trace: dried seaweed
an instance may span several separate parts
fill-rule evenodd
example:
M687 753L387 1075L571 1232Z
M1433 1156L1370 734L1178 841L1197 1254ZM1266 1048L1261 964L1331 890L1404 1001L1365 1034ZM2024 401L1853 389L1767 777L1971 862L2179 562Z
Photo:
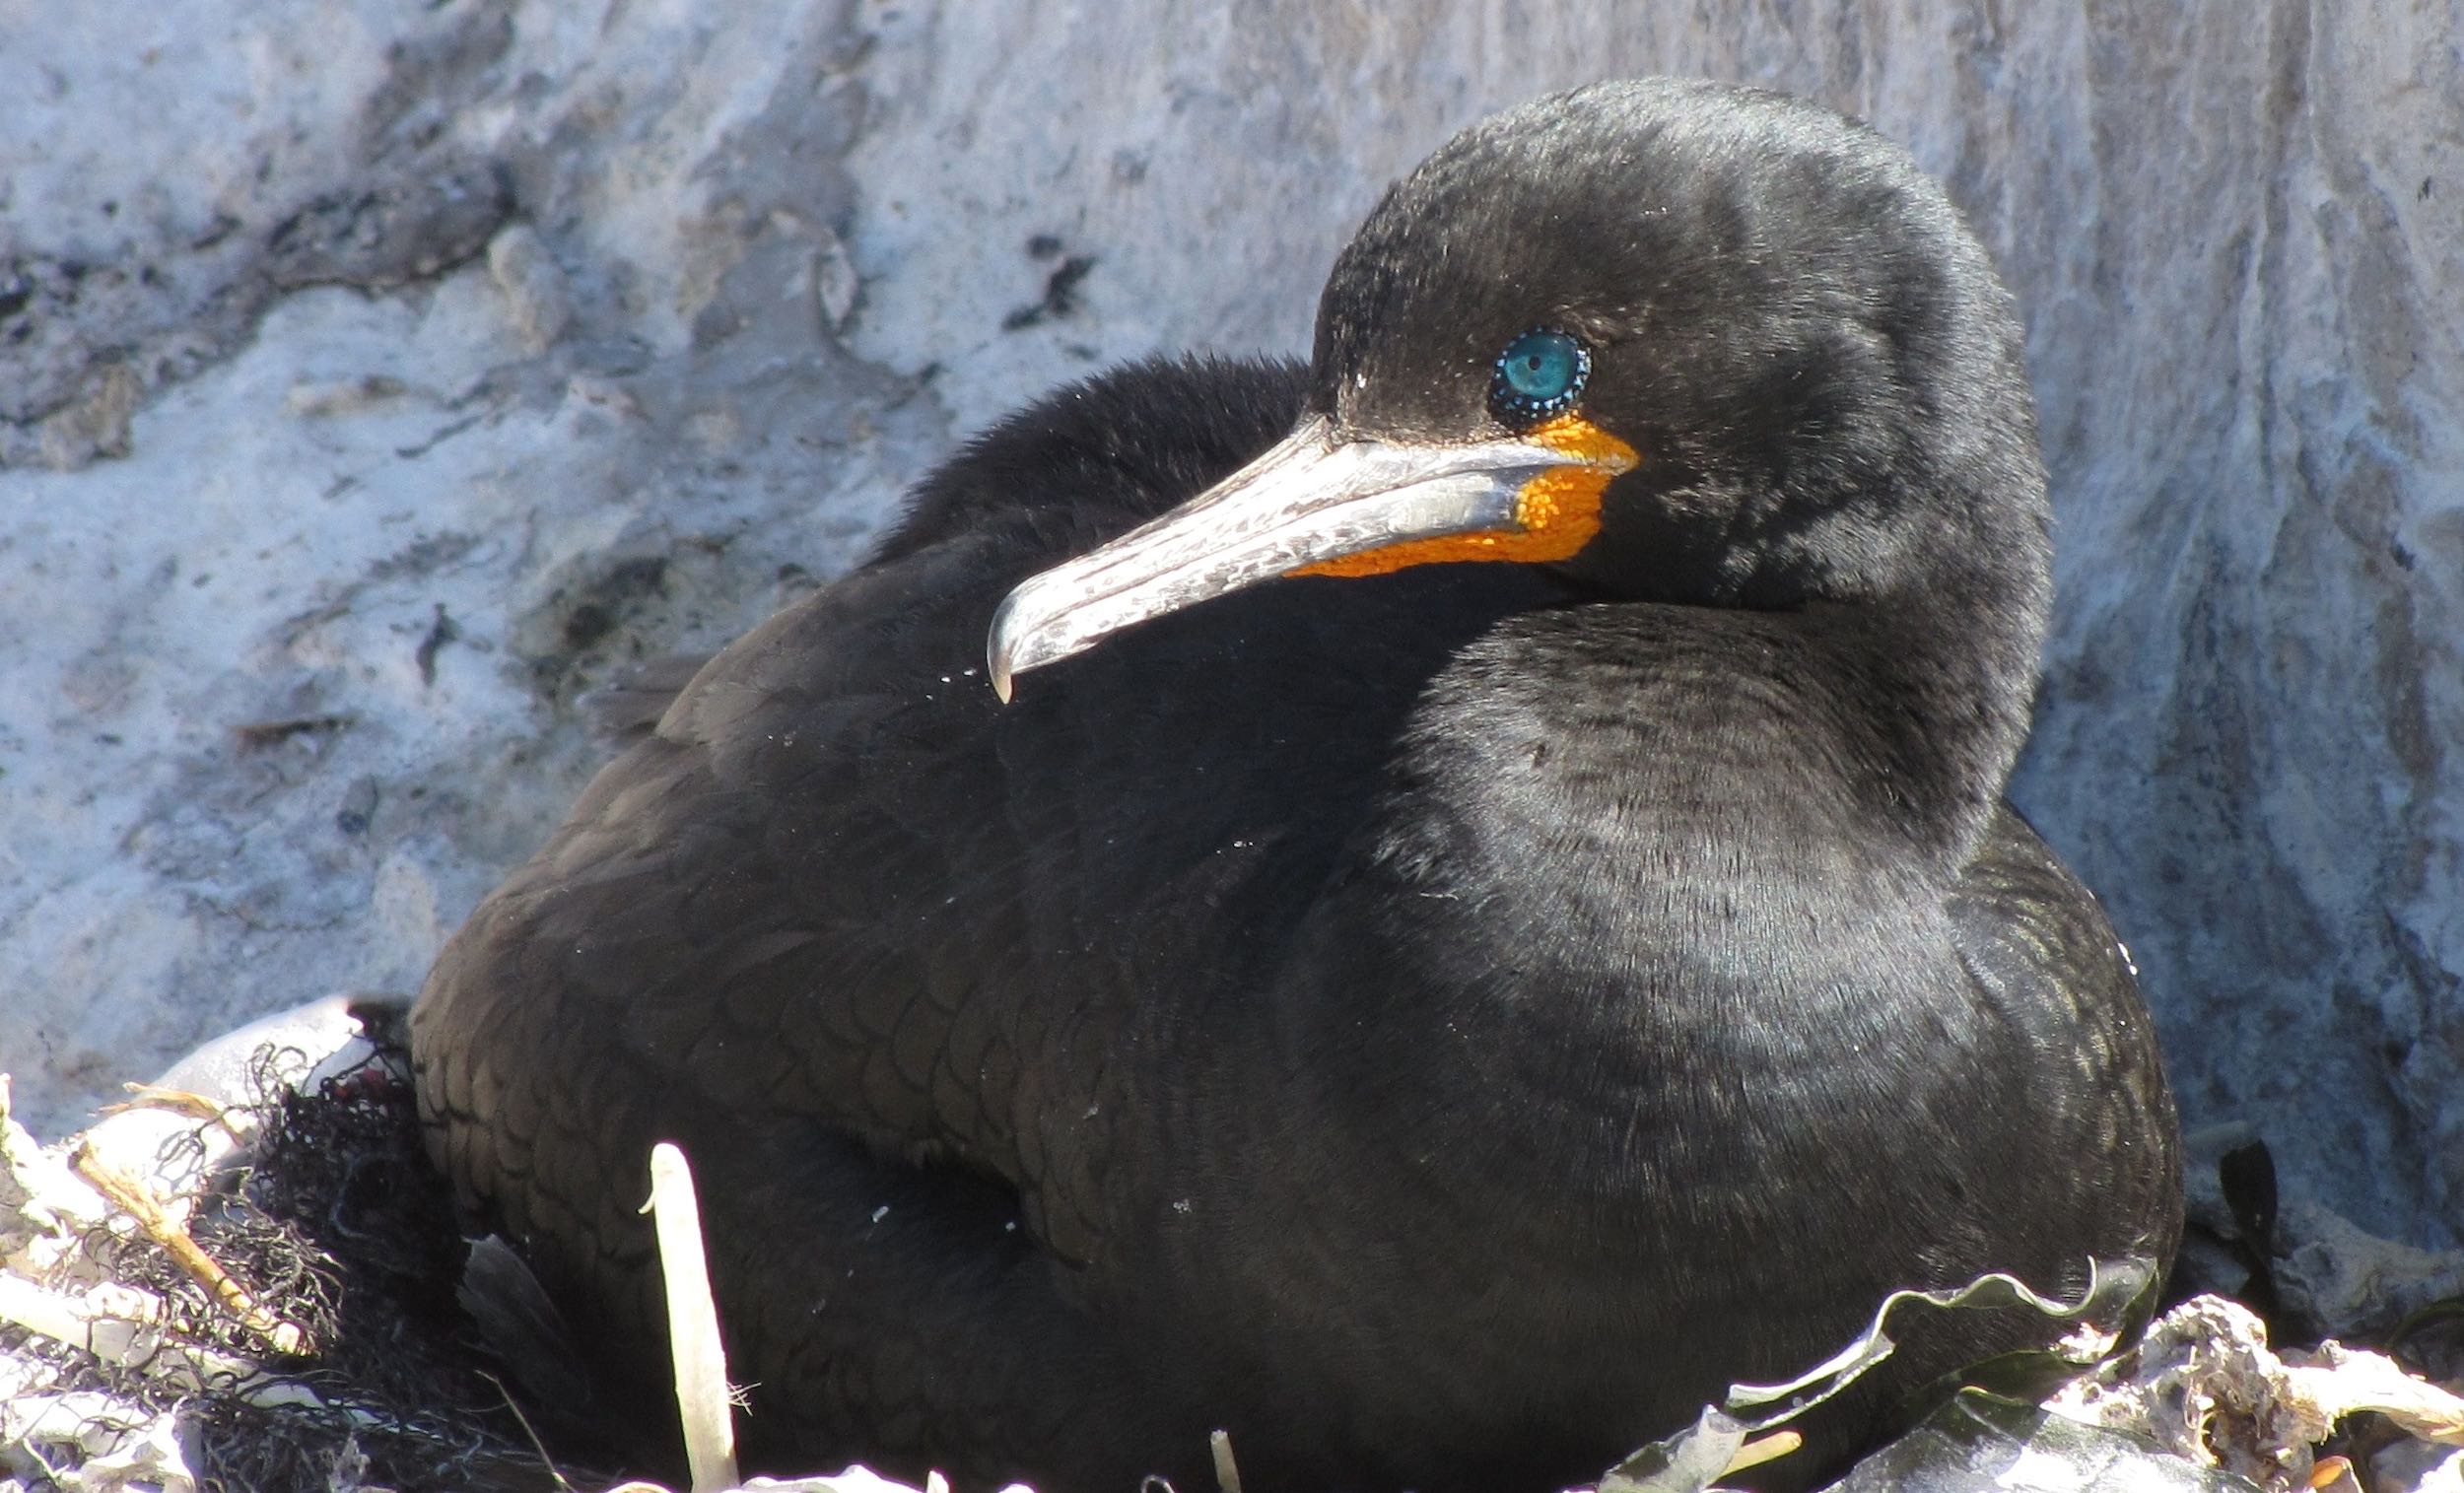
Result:
M358 1013L379 1060L301 1092L284 1081L303 1069L299 1053L267 1049L253 1056L248 1114L258 1133L246 1165L221 1175L195 1202L188 1232L248 1295L307 1334L313 1356L267 1356L262 1340L149 1238L105 1225L89 1232L84 1250L109 1280L159 1297L169 1338L261 1366L265 1376L193 1386L136 1364L113 1365L72 1346L0 1328L0 1349L55 1370L54 1391L95 1390L152 1414L182 1411L200 1487L224 1493L313 1493L362 1488L433 1493L559 1487L560 1480L498 1381L484 1370L488 1353L454 1299L466 1253L447 1188L423 1152L396 1008L371 1007ZM171 1146L200 1144L197 1131L183 1131Z

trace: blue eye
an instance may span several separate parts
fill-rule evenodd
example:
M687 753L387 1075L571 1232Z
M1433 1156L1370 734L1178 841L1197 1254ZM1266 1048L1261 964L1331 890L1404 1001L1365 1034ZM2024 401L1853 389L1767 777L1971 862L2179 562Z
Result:
M1547 328L1536 328L1513 339L1496 360L1490 394L1491 410L1503 424L1520 429L1575 407L1591 370L1591 352L1571 334Z

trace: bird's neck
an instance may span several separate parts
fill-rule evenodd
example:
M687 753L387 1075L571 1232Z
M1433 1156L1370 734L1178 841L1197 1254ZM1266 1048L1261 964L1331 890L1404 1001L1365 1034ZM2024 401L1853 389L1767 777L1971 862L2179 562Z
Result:
M1715 846L1766 838L1903 845L1939 874L1954 874L1970 857L2025 738L2049 598L2045 536L2036 508L1976 493L1960 503L1942 495L1938 525L1901 549L1878 543L1862 564L1837 558L1863 550L1862 531L1842 520L1818 542L1764 543L1757 565L1732 572L1714 539L1679 525L1625 535L1577 577L1608 602L1568 614L1579 619L1561 638L1535 628L1510 677L1563 691L1562 735L1587 736L1647 748L1593 779L1570 764L1557 786L1577 800L1606 780L1629 798L1648 782L1646 801L1618 807L1638 836ZM1827 567L1805 566L1804 550L1831 555Z
M1606 887L1664 902L1672 886L1829 898L1880 873L1941 891L1961 873L1990 818L2025 733L2037 642L2035 615L2024 607L1968 608L1956 589L1878 604L1817 603L1772 613L1614 602L1511 619L1433 685L1401 766L1405 786L1388 826L1393 855L1444 875L1522 886L1556 878L1578 899Z
M1999 801L2027 732L2042 636L2041 608L1998 594L1987 588L1934 588L1880 604L1813 604L1787 617L1807 647L1812 667L1801 667L1801 686L1820 707L1807 713L1808 747L1824 753L1829 789L1840 801L1863 809L1863 833L1870 842L1898 840L1942 876L1954 876L1967 864Z

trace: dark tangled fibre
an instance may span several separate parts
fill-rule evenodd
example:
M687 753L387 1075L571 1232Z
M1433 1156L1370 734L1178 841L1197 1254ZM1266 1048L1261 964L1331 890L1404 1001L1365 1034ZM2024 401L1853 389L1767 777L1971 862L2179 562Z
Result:
M558 1479L496 1377L455 1298L465 1252L445 1184L422 1154L396 1008L370 1004L354 1011L380 1053L377 1064L297 1093L279 1075L302 1067L298 1053L267 1048L254 1055L250 1088L260 1134L249 1165L219 1180L190 1224L195 1240L261 1305L309 1335L313 1357L268 1357L250 1331L150 1240L100 1226L86 1243L110 1279L161 1298L172 1340L262 1364L270 1375L310 1388L324 1404L256 1404L234 1384L192 1393L142 1367L108 1364L73 1346L0 1327L0 1348L55 1365L61 1390L92 1389L158 1414L185 1403L198 1437L200 1484L229 1493L317 1493L363 1485L418 1493L556 1487ZM198 1147L202 1125L171 1144Z

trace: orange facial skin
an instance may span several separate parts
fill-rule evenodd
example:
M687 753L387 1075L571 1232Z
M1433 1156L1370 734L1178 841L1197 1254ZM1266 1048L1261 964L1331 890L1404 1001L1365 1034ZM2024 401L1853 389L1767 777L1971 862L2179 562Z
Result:
M1517 497L1514 530L1483 530L1408 541L1303 566L1290 575L1350 577L1382 575L1424 564L1474 561L1555 562L1573 557L1599 532L1604 494L1610 481L1639 464L1639 454L1630 444L1577 415L1565 413L1530 430L1525 439L1568 455L1568 465L1548 468L1523 485Z

